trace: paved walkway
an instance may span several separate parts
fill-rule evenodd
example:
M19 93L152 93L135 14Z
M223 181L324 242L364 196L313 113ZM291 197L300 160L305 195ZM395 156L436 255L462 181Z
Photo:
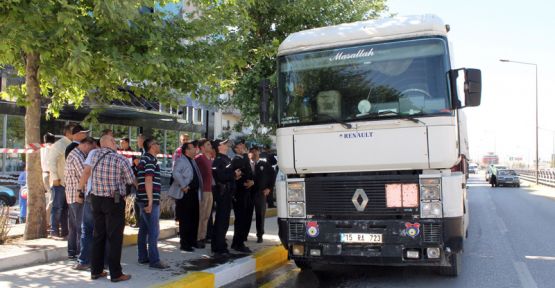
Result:
M179 238L174 237L160 242L158 247L161 255L161 259L171 266L166 270L156 270L137 263L137 246L129 246L124 248L122 256L122 264L124 273L132 275L132 280L120 283L111 283L108 279L90 280L90 271L75 271L70 268L76 261L65 260L2 272L0 272L0 287L12 288L19 287L126 287L146 287L162 283L192 271L201 271L221 264L233 262L246 255L233 253L229 259L215 259L211 257L209 245L204 249L198 249L194 252L179 251ZM277 233L277 218L266 218L266 233L263 244L256 243L256 232L254 222L252 224L249 240L246 245L255 251L279 244ZM230 244L233 234L233 226L231 226L227 238ZM61 243L66 241L47 240Z

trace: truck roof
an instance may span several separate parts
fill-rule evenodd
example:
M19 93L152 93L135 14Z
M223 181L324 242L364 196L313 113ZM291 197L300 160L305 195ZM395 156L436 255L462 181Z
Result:
M278 51L278 56L301 52L366 43L425 36L445 36L448 32L443 22L438 16L430 14L423 15L399 16L392 18L384 18L373 20L362 21L306 30L294 33L288 36L280 45Z

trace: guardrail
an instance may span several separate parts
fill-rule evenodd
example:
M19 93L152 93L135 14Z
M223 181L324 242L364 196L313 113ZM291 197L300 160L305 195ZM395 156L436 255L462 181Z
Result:
M541 170L537 172L539 172L538 179L540 184L552 187L555 187L555 171L549 170ZM519 175L521 179L526 181L535 182L536 180L536 171L534 170L515 170Z

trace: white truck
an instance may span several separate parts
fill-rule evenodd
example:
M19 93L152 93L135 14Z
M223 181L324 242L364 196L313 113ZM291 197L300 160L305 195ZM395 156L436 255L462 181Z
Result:
M279 47L278 58L277 119L277 147L280 171L276 183L280 240L300 269L310 269L316 263L421 266L436 266L440 274L457 276L461 268L461 256L469 222L465 171L468 157L468 145L465 118L461 108L479 105L481 96L481 71L476 69L453 69L447 35L449 28L435 15L423 15L364 21L291 33Z

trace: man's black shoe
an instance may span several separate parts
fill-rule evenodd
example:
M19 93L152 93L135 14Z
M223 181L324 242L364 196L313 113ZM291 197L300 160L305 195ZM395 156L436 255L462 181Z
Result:
M204 249L206 245L205 245L203 241L198 241L196 245L193 245L194 248L203 249Z
M191 252L195 251L194 250L191 246L181 246L180 249L184 251Z
M239 247L232 247L232 249L238 252L244 253L248 253L249 254L253 252L247 247L245 246L241 246Z
M258 236L260 237L257 237L257 243L263 243L263 239L262 236Z

